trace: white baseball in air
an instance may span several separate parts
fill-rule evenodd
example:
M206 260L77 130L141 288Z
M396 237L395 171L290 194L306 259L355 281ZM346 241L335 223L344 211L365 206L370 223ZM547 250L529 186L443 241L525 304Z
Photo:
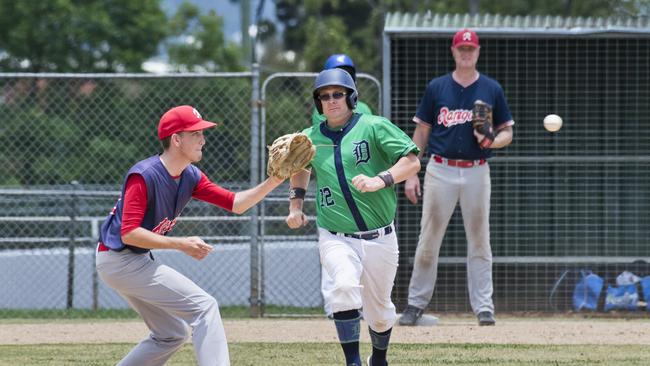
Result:
M549 114L544 118L543 123L545 129L550 132L555 132L561 129L563 122L561 117L555 114Z

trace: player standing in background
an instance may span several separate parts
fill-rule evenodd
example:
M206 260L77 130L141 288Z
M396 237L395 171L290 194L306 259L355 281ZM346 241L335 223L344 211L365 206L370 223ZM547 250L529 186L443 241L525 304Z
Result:
M363 307L364 317L368 324L373 350L367 364L374 366L387 366L386 354L396 314L391 298L398 262L398 244L393 222L397 203L394 185L416 174L421 167L416 155L420 150L406 134L386 118L353 112L357 99L357 88L352 78L346 71L335 68L323 71L316 77L313 95L316 108L327 117L325 122L303 130L319 148L311 164L317 181L317 221L321 264L335 284L324 292L326 303L331 305L335 324L347 365L362 366L359 351L360 323L359 309ZM288 226L295 229L305 225L307 221L302 209L305 193L310 177L310 171L303 171L291 177L291 187L289 214L286 220Z
M352 59L347 54L332 54L326 61L324 65L324 70L338 68L342 69L348 72L351 76L356 86L356 68ZM332 319L332 312L330 304L325 296L325 293L332 290L330 289L334 286L334 282L321 265L321 290L323 294L324 304L324 311L328 318ZM320 112L314 107L312 118L312 122L315 127L326 121L326 116ZM370 107L366 104L358 100L353 112L364 114L372 114Z
M127 354L118 365L123 366L163 365L186 342L188 324L192 329L191 334L198 365L211 365L226 366L230 364L227 343L217 301L188 278L173 269L154 260L151 249L176 249L198 260L205 258L213 248L198 237L165 237L175 226L177 218L191 199L196 198L241 215L284 181L273 176L254 188L241 192L231 192L210 181L204 173L192 164L201 160L205 143L203 130L217 125L203 119L197 110L190 106L178 106L167 111L159 121L158 133L164 152L136 163L126 174L120 199L101 227L96 260L97 272L104 282L119 293L144 320L151 333Z
M430 302L436 281L439 253L443 237L456 205L460 204L467 240L467 259L468 287L471 306L478 319L479 325L495 325L494 314L492 272L492 257L489 235L489 215L491 188L489 166L486 161L491 155L491 150L508 146L512 142L514 124L501 87L496 81L478 72L476 66L480 50L479 40L474 30L462 29L453 36L451 50L456 67L453 72L432 80L428 85L413 120L417 124L412 138L419 148L429 156L424 182L421 230L409 287L408 305L399 321L400 325L415 325ZM472 108L476 100L482 100L493 107L494 130L497 135L489 136L481 135L472 128ZM419 176L408 178L405 184L405 195L414 205L421 194Z
M352 59L347 54L332 54L326 61L323 68L324 70L338 68L345 70L351 75L356 85L356 68ZM369 114L373 114L371 108L365 103L361 101L357 101L356 107L354 109L354 113ZM314 108L312 115L312 122L314 125L318 125L326 120L326 116Z

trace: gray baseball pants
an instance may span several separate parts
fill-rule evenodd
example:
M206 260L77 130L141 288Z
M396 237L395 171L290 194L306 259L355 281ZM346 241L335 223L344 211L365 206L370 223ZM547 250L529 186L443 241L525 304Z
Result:
M467 260L468 288L471 306L475 314L484 311L494 312L492 297L493 290L492 275L492 257L489 233L489 215L491 188L489 165L485 164L468 168L454 167L430 159L427 165L423 188L423 207L419 240L415 255L414 267L409 287L408 304L423 309L427 307L432 297L436 281L439 254L443 238L452 215L459 201L467 240Z
M217 301L188 278L171 268L151 259L148 254L137 254L126 249L122 251L106 251L97 253L96 266L99 275L105 283L118 292L143 319L152 333L144 339L127 354L117 365L122 366L153 366L164 365L173 354L182 347L188 337L188 325L192 330L191 334L197 361L199 366L226 366L230 365L227 343Z

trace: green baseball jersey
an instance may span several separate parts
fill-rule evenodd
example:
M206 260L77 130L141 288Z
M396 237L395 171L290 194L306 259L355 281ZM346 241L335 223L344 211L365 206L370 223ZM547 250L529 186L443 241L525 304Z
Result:
M354 110L355 113L368 114L373 114L371 108L365 103L357 100L357 104L355 109ZM325 115L321 114L319 114L316 108L313 109L312 118L312 124L314 125L318 125L326 120L326 119Z
M393 221L396 213L397 200L394 186L373 192L360 193L351 183L352 178L360 174L373 177L382 171L389 169L401 158L411 153L418 154L420 150L405 133L386 118L379 116L355 113L342 129L336 130L330 129L325 123L305 129L303 132L309 136L317 147L315 156L311 163L312 170L315 172L318 190L317 195L317 226L331 231L349 233L372 230L388 225Z

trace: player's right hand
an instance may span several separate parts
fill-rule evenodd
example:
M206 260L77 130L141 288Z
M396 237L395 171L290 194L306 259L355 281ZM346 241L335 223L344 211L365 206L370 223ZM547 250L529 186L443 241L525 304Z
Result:
M201 260L207 256L213 249L212 245L207 244L200 238L196 236L182 238L181 244L179 249L186 254L198 260Z
M405 195L410 202L414 204L418 204L418 199L421 195L420 180L417 174L405 180L405 186L404 191Z
M306 225L308 221L306 215L301 211L303 210L290 210L289 214L285 220L289 228L293 229L297 229L301 227Z

